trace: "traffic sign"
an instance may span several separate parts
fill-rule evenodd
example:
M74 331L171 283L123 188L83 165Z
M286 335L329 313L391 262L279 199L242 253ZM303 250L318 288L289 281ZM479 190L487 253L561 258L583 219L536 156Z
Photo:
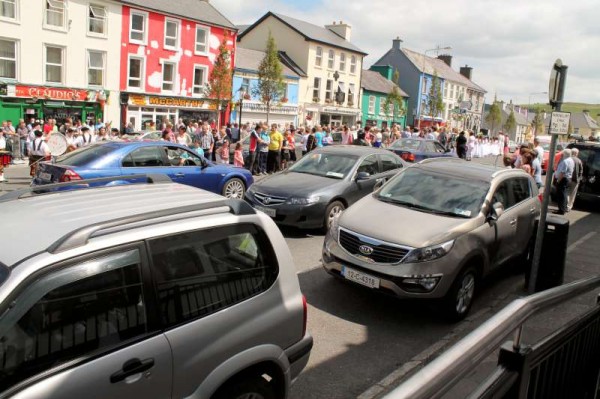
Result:
M551 117L550 125L549 134L560 135L567 135L569 126L571 113L567 112L552 112Z

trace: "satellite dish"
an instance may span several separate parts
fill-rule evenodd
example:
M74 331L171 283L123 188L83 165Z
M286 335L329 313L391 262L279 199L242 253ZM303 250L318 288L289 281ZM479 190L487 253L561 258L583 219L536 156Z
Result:
M66 137L62 134L57 132L53 132L55 133L51 133L48 139L47 144L50 150L51 156L58 156L63 154L66 152L68 145Z

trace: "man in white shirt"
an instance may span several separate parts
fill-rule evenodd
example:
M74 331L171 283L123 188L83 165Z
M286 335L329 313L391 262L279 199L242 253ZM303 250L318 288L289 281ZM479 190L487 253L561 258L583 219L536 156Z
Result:
M544 155L544 149L540 144L539 140L536 137L534 140L534 150L535 150L537 154L537 158L540 162L540 164L542 164Z
M47 143L43 138L43 132L40 130L35 130L34 133L35 138L29 143L29 155L30 176L33 177L35 176L38 164L40 162L50 155L50 150Z
M96 139L95 135L94 135L90 132L90 128L84 125L81 129L81 135L78 137L77 146L79 148L91 145L91 144L95 143Z

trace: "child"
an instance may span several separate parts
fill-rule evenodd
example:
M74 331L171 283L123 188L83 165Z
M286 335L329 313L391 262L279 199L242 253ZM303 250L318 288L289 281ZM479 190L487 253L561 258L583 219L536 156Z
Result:
M229 140L225 139L220 149L220 153L221 163L226 164L230 163L229 162Z
M244 167L244 161L242 147L242 143L238 142L236 145L234 153L234 166L243 167Z

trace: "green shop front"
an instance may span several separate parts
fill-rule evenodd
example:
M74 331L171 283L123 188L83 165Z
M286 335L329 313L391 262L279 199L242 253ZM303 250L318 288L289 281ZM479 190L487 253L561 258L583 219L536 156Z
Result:
M0 120L11 120L15 126L21 118L28 121L32 118L46 120L50 118L55 119L61 125L68 117L74 120L81 120L85 125L103 119L104 108L108 95L107 91L36 86L22 85L12 85L0 85Z
M407 108L407 102L405 97L403 101L403 106L400 111L396 106L396 111L394 112L385 108L385 104L387 95L382 93L363 90L362 107L362 126L370 126L382 129L383 128L390 127L395 124L401 127L405 127L406 120L405 111Z

